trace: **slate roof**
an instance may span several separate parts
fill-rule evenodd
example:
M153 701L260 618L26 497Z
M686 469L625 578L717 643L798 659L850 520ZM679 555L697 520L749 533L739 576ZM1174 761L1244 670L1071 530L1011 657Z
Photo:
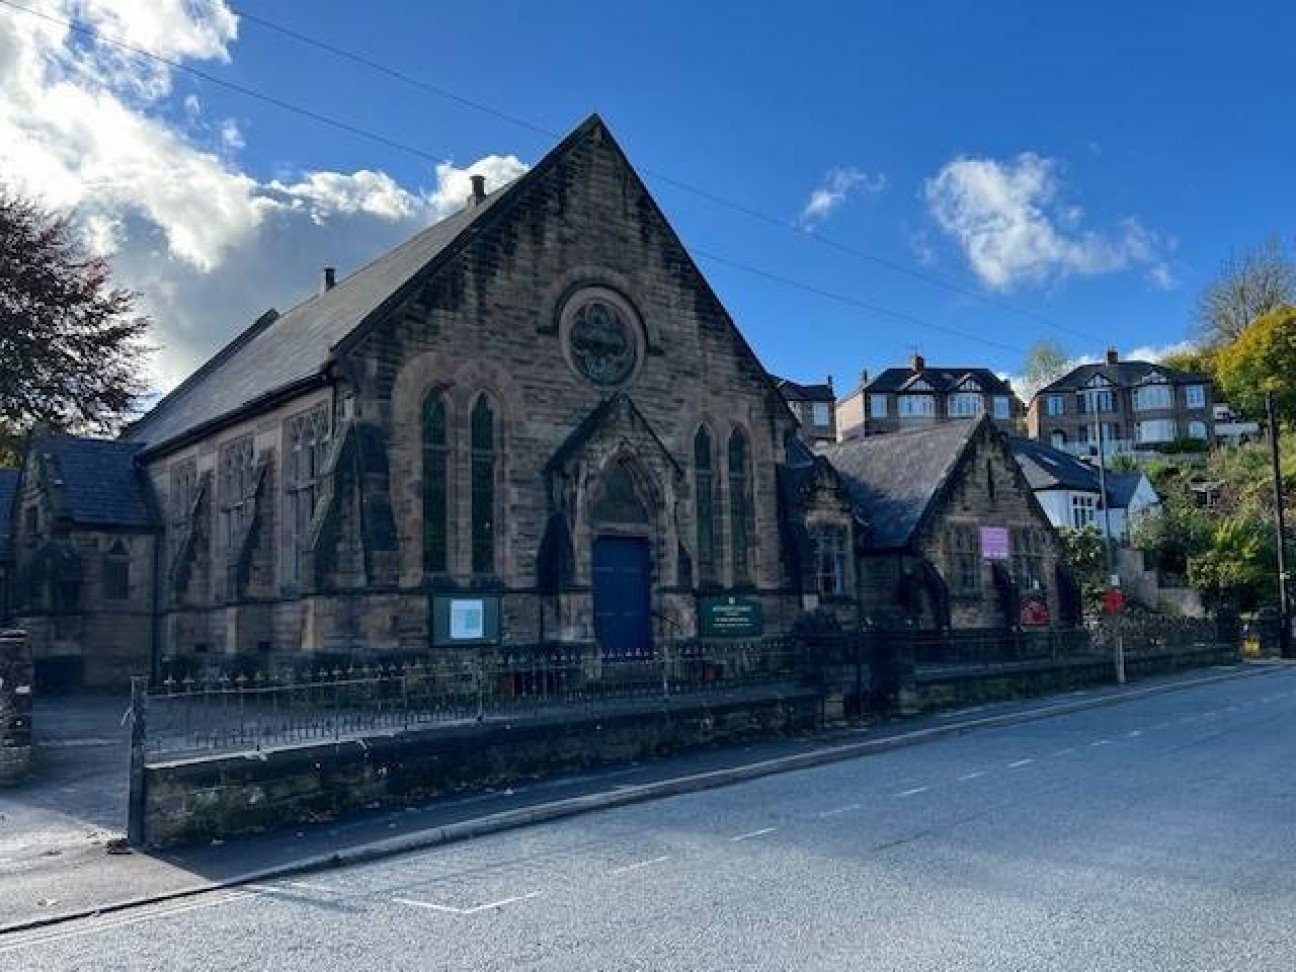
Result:
M1144 477L1143 473L1137 472L1113 473L1109 471L1106 478L1109 498L1113 508L1127 509L1130 505L1138 488Z
M61 504L57 514L79 525L137 528L151 528L156 522L142 473L135 463L135 456L141 447L136 443L46 434L35 439L32 449L41 453L46 465L49 482Z
M801 384L778 376L770 375L776 386L785 399L799 401L826 402L835 402L835 393L831 384Z
M16 496L20 478L20 470L14 469L0 469L0 562L9 558L12 528L12 508Z
M1013 452L1031 488L1037 491L1054 489L1099 492L1099 476L1096 468L1065 452L1040 441L1022 438L1013 438L1010 443Z
M1161 373L1171 382L1177 384L1211 384L1209 376L1188 372L1151 362L1132 360L1112 363L1096 363L1080 365L1064 376L1037 391L1036 396L1050 392L1080 390L1096 375L1100 374L1117 387L1130 387L1138 384L1153 372Z
M920 377L933 387L936 392L945 393L955 390L964 378L972 377L986 394L1013 395L1014 391L1008 383L988 369L981 367L953 366L927 366L918 370L908 367L895 367L886 369L863 385L863 389L870 393L900 392L914 377Z
M332 357L333 348L382 306L431 261L435 259L522 180L517 181L437 223L338 282L331 289L313 295L280 316L269 311L163 399L149 413L128 428L123 438L148 446L161 444L201 425L234 412L260 398L320 374Z
M870 524L871 545L880 549L900 548L908 544L927 510L948 479L971 440L989 417L973 422L944 422L927 428L869 436L830 446L820 454L833 465L856 506L858 514Z

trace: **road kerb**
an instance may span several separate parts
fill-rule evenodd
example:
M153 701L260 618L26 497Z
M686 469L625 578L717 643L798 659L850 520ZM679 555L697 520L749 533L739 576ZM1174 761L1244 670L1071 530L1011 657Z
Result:
M864 757L978 731L1032 722L1222 682L1284 671L1288 666L1253 666L1238 668L1193 680L1143 687L1096 697L1070 700L1019 711L942 724L879 738L827 746L820 750L777 757L748 764L641 784L495 813L317 855L219 880L73 911L27 919L0 926L0 937L58 924L181 899L225 889L269 882L312 872L362 864L402 854L583 814L746 782L768 776Z

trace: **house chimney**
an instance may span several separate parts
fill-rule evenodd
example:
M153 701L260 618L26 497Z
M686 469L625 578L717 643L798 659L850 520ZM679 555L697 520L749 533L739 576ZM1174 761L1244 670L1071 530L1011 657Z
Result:
M336 283L335 268L331 266L323 267L323 275L322 292L326 292L334 288Z
M911 355L910 362L911 369L915 371L921 371L925 369L925 358L916 352Z
M826 383L830 391L834 390L833 389L833 378L831 374L828 374Z
M470 176L472 187L472 194L470 198L470 204L474 206L480 205L486 199L485 184L485 177L479 174L475 174Z
M1113 347L1108 346L1105 355L1105 363L1108 365L1116 365L1119 359L1117 350Z
M869 373L867 369L861 369L859 377L859 385L862 387L868 383L869 377Z

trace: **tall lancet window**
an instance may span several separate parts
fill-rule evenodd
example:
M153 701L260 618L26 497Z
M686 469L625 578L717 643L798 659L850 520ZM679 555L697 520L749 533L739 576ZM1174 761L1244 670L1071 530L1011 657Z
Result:
M712 439L707 429L703 427L696 432L694 443L695 507L697 531L697 563L699 584L704 586L717 583L718 577L717 565L719 560L718 539L715 519L713 453Z
M447 418L445 397L439 392L433 392L424 399L422 409L422 464L423 569L425 573L442 573L448 570L448 494L447 490L448 456Z
M471 469L471 560L473 573L488 574L495 571L495 472L496 456L495 451L497 436L495 413L487 396L482 394L477 399L472 409L470 421Z
M747 440L741 430L735 429L730 438L728 452L731 541L733 556L733 583L737 585L748 584L751 580L751 560L749 548L751 537L751 516L752 512L750 462Z

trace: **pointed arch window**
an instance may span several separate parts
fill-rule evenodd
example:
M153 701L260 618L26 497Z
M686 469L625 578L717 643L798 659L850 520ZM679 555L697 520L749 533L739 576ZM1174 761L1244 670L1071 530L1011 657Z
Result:
M717 564L719 559L718 540L715 518L713 452L712 438L705 426L697 430L694 441L695 507L697 531L697 560L699 584L706 585L718 583Z
M125 600L129 598L130 582L129 577L130 553L122 541L115 541L105 555L103 565L103 597L108 600Z
M733 554L733 583L737 585L750 583L751 575L750 565L751 517L752 512L749 450L746 438L741 429L735 429L729 440L728 458L731 541Z
M473 573L484 574L493 573L495 569L495 450L497 435L495 412L487 395L481 394L472 407L470 419L471 473L471 557Z
M423 558L424 572L441 573L447 571L448 567L448 428L445 397L439 392L434 392L425 397L422 407L422 453L423 463L422 486Z

